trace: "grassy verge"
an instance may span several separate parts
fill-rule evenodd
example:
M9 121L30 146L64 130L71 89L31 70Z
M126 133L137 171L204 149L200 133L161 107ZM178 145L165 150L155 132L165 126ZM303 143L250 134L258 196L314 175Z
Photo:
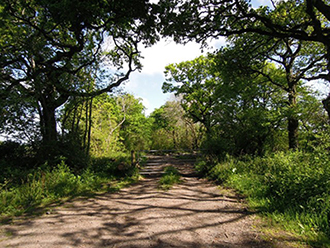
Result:
M74 172L68 167L64 161L60 162L56 167L51 169L46 166L30 171L20 184L13 184L9 181L5 181L0 184L0 213L2 218L7 218L12 216L16 216L28 213L33 213L37 209L42 208L52 203L61 201L61 200L78 196L91 196L95 193L104 192L115 191L139 179L138 171L132 167L131 169L125 168L123 169L111 160L107 159L99 159L92 162L90 167L82 170L79 174Z
M283 229L288 230L299 236L301 240L315 247L330 247L330 194L330 159L327 153L312 154L299 152L289 152L287 153L277 153L267 157L261 158L252 158L246 157L240 160L234 158L228 157L223 161L215 165L208 165L202 161L198 166L199 170L207 173L210 178L215 179L226 186L234 188L247 197L250 207L258 211L269 220L272 225L279 225Z
M159 188L163 189L164 190L168 190L175 184L179 183L180 181L180 175L178 171L175 167L171 166L169 166L164 169L164 173L160 179L159 182Z

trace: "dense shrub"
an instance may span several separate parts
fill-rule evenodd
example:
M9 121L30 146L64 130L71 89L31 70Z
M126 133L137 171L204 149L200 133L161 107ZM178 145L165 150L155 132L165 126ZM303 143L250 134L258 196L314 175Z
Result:
M36 167L37 161L36 154L33 150L31 146L11 141L7 141L0 144L0 184L8 183L15 184L20 183L23 177L27 177L25 176Z
M180 176L179 172L175 167L171 166L167 166L164 170L164 174L162 176L159 181L159 187L162 189L166 190L170 189L173 185L180 182Z
M264 213L281 215L285 221L291 221L296 223L295 227L296 231L302 232L317 233L320 235L330 235L329 216L330 218L330 160L328 154L324 153L305 153L297 151L295 152L279 152L267 157L259 158L245 157L241 160L229 157L212 167L208 167L207 172L210 177L238 190L249 198L252 205ZM198 170L205 170L206 163L199 165Z
M40 169L28 174L25 182L18 186L7 187L5 184L0 185L1 189L0 194L0 212L4 214L8 214L12 213L17 214L27 211L32 208L43 203L68 196L73 196L94 190L100 188L102 181L102 179L93 174L88 170L86 170L80 175L73 174L68 166L62 161L58 166L51 170L47 169L46 172Z
M127 176L131 175L135 173L135 167L131 165L131 156L129 153L119 152L113 152L110 157L95 157L91 159L91 167L95 173L109 175L117 176L120 177Z
M25 177L21 172L21 183L15 183L5 178L0 184L0 215L19 215L30 211L40 206L56 201L65 197L72 197L80 195L90 194L96 191L109 191L116 190L125 185L138 180L137 168L127 165L128 156L122 156L125 154L117 154L116 159L105 158L101 159L92 159L90 166L80 170L79 174L67 165L64 158L55 166L49 166L47 163L33 170L25 170ZM115 182L109 186L110 181ZM121 167L118 165L126 165Z

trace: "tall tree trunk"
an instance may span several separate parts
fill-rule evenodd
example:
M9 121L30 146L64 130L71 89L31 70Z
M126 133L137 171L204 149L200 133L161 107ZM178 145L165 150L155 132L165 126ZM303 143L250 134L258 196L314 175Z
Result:
M178 149L177 139L176 138L176 133L174 129L172 132L172 136L174 149Z
M50 107L44 104L42 104L41 114L40 118L40 122L42 137L42 146L40 152L40 159L47 161L52 160L56 154L57 150L58 152L57 145L57 132L56 125L55 112L55 108Z
M88 116L89 112L89 99L87 98L85 102L85 128L83 138L83 148L86 152L87 144L87 138L88 128L89 120Z
M56 145L56 144L58 140L57 125L56 118L56 109L60 106L66 101L67 97L65 96L55 99L50 95L46 96L42 96L39 101L40 105L39 111L40 119L40 124L42 136L43 146L45 151L51 156L53 151L57 150Z
M90 151L91 136L92 120L92 112L93 102L93 98L90 99L89 112L89 121L88 119L89 124L88 129L87 144L87 148L86 152L88 156Z
M330 122L330 92L329 95L323 100L322 101L323 106L326 111L328 115L329 120ZM330 46L328 46L327 49L327 70L328 72L326 80L329 82L330 82Z
M328 115L330 121L330 94L322 101L324 109L325 109Z
M295 84L290 87L289 94L289 106L288 125L288 131L289 145L289 149L297 149L298 147L298 135L299 123L295 108L296 108L296 99L297 93L296 86Z

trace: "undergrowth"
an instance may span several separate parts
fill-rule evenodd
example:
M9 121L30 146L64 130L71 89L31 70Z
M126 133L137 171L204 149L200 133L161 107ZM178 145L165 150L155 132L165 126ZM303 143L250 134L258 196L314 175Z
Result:
M165 167L164 172L164 173L160 179L159 182L159 188L163 189L164 190L168 190L175 184L176 184L180 182L180 175L178 171L175 167L171 166Z
M330 160L328 154L324 153L305 153L297 151L295 152L280 152L263 158L257 157L256 158L246 157L239 159L228 157L221 162L215 165L211 165L204 162L200 162L196 169L205 173L211 178L227 186L234 188L247 197L250 206L271 219L273 223L277 223L287 230L293 231L301 236L306 241L316 247L330 247L329 239L330 235Z
M17 216L25 213L29 213L38 208L68 197L72 197L84 195L90 195L99 192L114 191L126 185L138 180L138 171L133 167L125 166L125 158L118 162L108 158L93 159L90 166L82 170L78 173L69 168L63 159L56 167L51 168L46 164L34 170L28 170L25 176L21 175L21 183L13 183L10 179L5 179L0 182L0 213L2 217Z

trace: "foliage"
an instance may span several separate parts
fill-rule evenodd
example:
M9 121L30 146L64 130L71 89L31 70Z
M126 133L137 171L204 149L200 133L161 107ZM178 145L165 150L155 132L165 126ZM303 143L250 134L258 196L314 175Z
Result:
M33 170L23 172L20 183L15 183L6 180L0 183L0 212L2 216L20 215L24 213L32 212L38 207L46 206L51 203L64 199L66 197L74 197L80 195L89 195L93 194L97 191L111 191L116 190L134 181L138 180L138 176L137 171L132 168L128 170L124 168L119 171L117 166L123 162L112 160L108 158L103 160L97 159L93 160L92 166L86 168L79 174L73 173L63 160L55 167L51 169L46 165Z
M110 1L33 1L6 1L1 1L0 10L1 25L0 30L0 79L1 83L0 92L1 115L0 122L1 131L18 132L24 132L27 126L36 127L38 141L42 139L51 151L58 140L57 125L57 112L71 98L96 96L102 93L111 91L125 81L133 71L141 68L137 44L142 42L147 45L154 43L157 38L155 34L153 25L154 17L151 13L152 6L142 0L114 2ZM127 70L123 73L124 64Z
M274 38L285 39L294 39L310 43L315 42L324 47L322 56L325 60L321 70L311 70L312 79L321 79L329 81L330 77L330 61L328 27L330 15L328 1L321 0L319 1L293 1L295 0L271 2L272 6L254 6L248 1L221 0L219 1L187 1L173 0L175 1L161 0L160 5L163 10L160 23L162 34L173 37L177 42L186 42L192 40L203 42L205 46L209 38L218 38L222 36L229 37L233 35L252 34L259 34L266 40ZM321 102L330 117L330 95ZM306 67L307 60L301 60Z
M42 145L42 143L38 142L32 144L15 142L16 141L7 141L0 144L0 167L2 171L0 178L0 183L5 178L9 179L13 181L19 180L20 176L24 176L27 170L32 170L44 165L46 160L49 167L55 166L63 159L65 159L66 163L74 172L78 172L87 166L89 157L85 154L84 150L81 150L79 144L73 142L72 140L65 139L57 142L54 146L59 147L51 151ZM52 152L52 159L49 159L49 153Z
M104 95L97 97L87 105L84 101L77 102L73 109L68 105L63 111L62 139L58 141L51 160L47 159L50 147L44 147L43 143L23 144L12 142L4 142L0 144L0 168L2 172L0 179L0 210L4 215L21 214L64 197L73 197L77 195L88 194L101 190L114 190L107 186L109 182L119 178L123 178L116 188L120 187L130 182L138 180L138 170L131 163L130 149L140 149L142 145L134 143L130 136L138 133L138 139L134 142L139 142L143 139L148 140L147 134L148 130L147 119L143 113L143 107L139 100L129 94L114 96ZM83 134L86 129L85 122L87 118L85 114L87 106L91 106L96 114L92 116L91 129L91 138L92 154L97 155L89 157L83 145L86 138ZM109 137L114 140L108 143L104 139ZM99 150L92 150L100 144Z
M164 174L162 176L159 181L159 187L164 190L168 190L173 187L174 184L180 183L180 176L179 172L175 167L171 166L167 166L164 170Z
M279 87L286 95L282 97L285 104L281 107L281 111L286 119L287 124L289 148L295 150L298 146L298 133L299 127L298 98L304 91L302 86L304 83L301 79L307 79L325 69L325 59L323 46L319 46L315 43L302 41L289 38L278 39L274 38L264 39L262 35L248 33L243 35L230 37L232 44L224 49L220 49L218 56L219 60L223 60L230 65L230 70L226 69L225 71L232 71L232 73L226 76L227 80L235 75L240 78L242 74L259 75L266 81L273 84L273 88Z
M13 183L15 184L20 182L22 177L26 175L26 173L37 167L36 166L37 162L36 154L30 146L20 144L16 142L11 141L7 141L0 144L0 168L1 172L0 177L0 184L4 184Z
M174 145L172 136L171 131L174 127L170 125L170 121L168 117L166 115L166 109L165 105L155 110L150 114L149 120L150 118L152 122L152 127L151 145L152 149L161 150L167 150L174 149Z
M295 152L280 152L261 158L244 157L241 159L236 159L228 156L227 158L214 166L203 163L198 166L199 170L207 171L208 176L221 182L228 186L233 187L248 197L251 207L260 211L264 214L270 216L276 220L282 219L281 225L289 227L300 234L309 235L316 239L321 239L330 234L329 224L330 204L330 200L329 196L330 188L329 178L330 174L328 153L322 152L306 153L297 151Z
M178 96L182 96L181 102L181 106L193 121L202 123L208 133L213 125L212 121L214 113L212 109L216 100L214 96L215 88L216 84L221 80L218 73L214 68L215 60L211 57L206 58L201 56L191 61L182 62L178 64L172 64L167 66L165 71L166 81L162 86L164 93L173 92Z
M271 142L281 117L278 112L279 107L281 103L278 100L282 93L273 89L269 83L264 83L262 78L249 75L233 77L233 72L230 77L225 75L230 73L231 67L225 59L224 52L220 58L220 53L216 56L210 55L189 61L167 67L168 79L170 83L165 82L162 89L174 92L182 97L181 103L187 114L194 122L201 123L206 131L206 138L203 146L212 154L229 153L233 154L248 153L252 154L256 153L261 154L265 151L266 142Z
M122 125L120 129L120 136L124 145L127 151L131 151L136 150L136 151L149 149L150 145L149 143L151 134L150 126L151 124L148 118L144 115L144 107L142 103L141 104L141 99L136 99L131 95L127 94L117 99L122 102L121 105L124 106L123 109L124 115L126 115L126 118Z
M194 124L190 118L186 116L184 111L179 102L177 100L173 101L167 101L163 106L158 109L155 109L151 114L149 118L152 123L151 128L152 132L151 139L151 148L154 149L166 150L170 150L177 149L175 150L195 149L199 148L203 132L198 124Z
M74 106L67 105L62 114L62 131L67 139L71 137L77 141L77 147L84 149L89 142L89 149L91 156L102 157L111 157L113 153L122 152L129 152L132 150L143 150L149 148L150 132L150 120L144 116L144 107L140 100L129 94L121 94L113 95L103 94L94 98L90 106L84 102L77 102ZM91 115L87 117L88 108L90 108ZM91 123L86 126L86 121ZM88 135L88 128L90 132Z
M259 50L252 52L244 52L242 46L234 44L234 46L220 49L214 56L210 54L206 57L200 57L194 60L170 65L166 67L167 82L163 83L163 91L173 92L181 97L181 104L186 113L194 122L201 123L206 131L206 138L203 144L208 153L223 155L227 153L236 155L245 154L253 154L262 155L270 151L297 147L299 139L298 129L304 137L307 129L317 131L308 125L313 122L307 120L307 112L311 113L309 109L317 110L319 116L323 115L315 94L306 87L302 86L299 80L307 73L304 69L294 69L300 75L297 80L287 81L292 77L290 68L294 66L305 57L298 53L284 58L291 61L291 67L282 68L275 64L267 63L268 56L257 54L267 48L261 48L258 42ZM307 68L311 68L312 64L319 62L317 58L315 63L311 61ZM299 129L299 122L304 123L304 127ZM241 38L237 40L245 44L246 40ZM289 90L290 86L295 90Z
M100 96L95 98L93 102L93 114L92 118L91 141L91 154L95 156L107 156L112 152L116 152L124 148L120 142L119 133L121 123L124 121L121 111L121 106L117 102L115 97L111 97L106 94Z

